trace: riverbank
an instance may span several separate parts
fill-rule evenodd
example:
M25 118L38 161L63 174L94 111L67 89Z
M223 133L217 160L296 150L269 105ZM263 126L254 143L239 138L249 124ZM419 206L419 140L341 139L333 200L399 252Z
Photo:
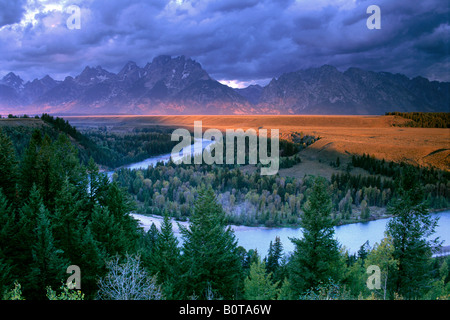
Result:
M387 208L373 207L369 207L371 214L367 219L360 219L358 214L352 219L346 219L340 220L335 223L335 226L343 226L358 223L368 223L368 222L391 218L393 216L387 213ZM240 227L247 228L258 228L277 229L288 228L297 229L301 227L300 223L294 224L279 224L275 225L259 224L248 225L244 224L237 224L232 222L232 219L229 224L231 226L235 229ZM147 214L139 212L135 212L136 215L148 217L157 221L161 220L162 222L163 217L157 215ZM450 211L450 208L441 209L429 210L430 214L435 214L443 212ZM171 218L173 221L184 224L188 225L188 220L182 220ZM157 227L159 226L155 224Z
M295 247L290 238L302 238L302 232L301 228L289 227L285 228L279 227L275 228L271 228L263 226L257 227L230 225L236 236L239 245L243 247L247 250L253 249L257 249L262 256L266 254L271 242L275 241L275 237L279 237L282 243L284 252L287 253L294 251ZM356 253L366 241L372 248L375 243L380 243L385 233L387 224L391 219L387 218L338 226L335 226L335 237L339 242L343 248L351 254ZM450 210L438 213L432 213L440 216L439 223L433 238L439 237L445 247L450 244ZM153 222L158 229L159 229L163 220L161 216L147 215L143 215L132 213L131 214L140 224L144 231L148 231ZM189 221L177 221L171 217L174 234L182 244L182 235L178 224L188 227Z

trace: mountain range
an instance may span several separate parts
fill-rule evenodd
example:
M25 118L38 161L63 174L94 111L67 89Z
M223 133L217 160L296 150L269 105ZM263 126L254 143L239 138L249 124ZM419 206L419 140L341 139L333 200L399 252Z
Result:
M67 76L63 81L55 80L48 75L41 79L25 82L12 71L0 79L0 113L29 114L51 113L56 114L156 114L346 114L383 114L390 111L448 112L450 108L450 82L431 81L422 77L410 78L401 74L367 71L357 68L350 68L343 72L332 66L328 65L285 73L273 79L265 86L254 85L241 89L232 88L213 79L198 62L184 56L158 56L141 68L131 60L116 74L99 67L87 67L76 77Z

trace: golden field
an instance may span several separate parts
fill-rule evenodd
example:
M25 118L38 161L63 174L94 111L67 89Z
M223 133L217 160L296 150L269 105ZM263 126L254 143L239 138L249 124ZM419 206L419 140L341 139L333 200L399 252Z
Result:
M322 116L284 115L280 116L236 115L191 115L187 116L105 116L65 117L70 123L80 129L91 127L105 126L115 131L128 131L138 127L147 127L160 126L172 128L184 127L189 129L193 127L195 121L202 121L203 129L214 128L221 130L241 128L245 130L249 128L257 129L279 129L281 138L290 139L292 133L301 132L307 135L313 135L321 139L301 152L302 164L283 171L301 171L307 173L311 170L320 170L320 164L324 165L324 175L327 176L328 163L335 160L338 155L344 164L354 154L361 155L365 153L387 161L404 162L421 166L434 166L440 169L450 170L450 129L418 128L398 127L393 125L404 123L405 119L394 116ZM308 162L316 162L314 168L308 168Z

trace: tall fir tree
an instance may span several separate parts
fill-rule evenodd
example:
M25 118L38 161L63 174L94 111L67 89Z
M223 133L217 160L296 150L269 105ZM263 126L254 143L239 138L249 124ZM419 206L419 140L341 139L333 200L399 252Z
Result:
M394 281L394 286L393 291L406 298L418 298L422 296L427 285L430 279L431 258L434 250L441 245L438 238L431 239L438 223L438 218L433 218L428 210L426 203L424 201L423 190L414 171L408 167L406 167L399 182L398 196L391 201L388 207L388 213L393 216L387 226L387 234L392 237L394 250L393 257L398 263L398 267L396 271L393 275Z
M267 259L266 269L268 273L272 273L275 276L280 267L280 259L282 258L282 254L283 248L280 238L277 236L275 239L275 243L270 242L268 254Z
M177 293L172 289L175 288L177 279L179 275L180 259L180 249L178 246L178 240L175 236L172 229L172 223L167 213L165 213L160 232L157 237L150 259L150 272L153 274L157 274L157 278L158 284L164 284L164 296L168 299L170 299L177 296Z
M20 194L23 199L27 199L33 186L36 182L37 172L37 160L39 149L42 143L42 138L41 133L39 129L35 129L32 134L30 141L27 148L24 153L21 160L19 172L19 184Z
M322 282L327 282L330 278L336 281L340 279L343 266L338 241L334 237L334 225L331 217L332 203L331 198L327 190L327 184L324 178L317 177L314 182L311 195L308 198L304 206L301 218L301 225L303 233L303 238L299 239L295 238L290 238L296 247L290 261L290 280L294 292L298 295L307 290L318 285Z
M248 277L244 281L244 299L249 300L272 300L276 299L279 291L277 288L279 282L272 282L272 273L267 273L266 268L265 262L257 261L256 263L254 262L250 267L250 272Z
M83 215L79 214L82 208L82 204L81 200L77 200L76 192L76 187L69 182L67 175L65 179L62 178L61 188L57 193L55 199L55 208L51 214L52 228L56 244L65 252L65 256L72 260L77 260L80 256L79 250L83 232Z
M220 204L219 204L211 187L207 189L201 188L198 193L198 198L195 203L195 208L190 220L189 228L180 226L183 237L182 258L183 276L182 274L184 297L195 295L205 299L207 289L211 288L217 297L219 295L224 298L229 299L236 297L241 281L241 267L236 238L231 228L226 226L226 221L224 212Z
M7 197L3 193L1 188L0 191L0 296L2 296L4 290L6 290L11 283L14 277L13 270L13 263L14 265L13 257L15 253L15 248L11 246L11 242L17 233L17 225L15 221L15 212L9 203Z
M65 277L65 273L68 266L71 264L69 260L63 257L63 250L56 247L53 235L51 229L48 210L42 205L39 209L37 224L35 230L35 241L31 248L32 256L32 262L30 265L30 272L28 275L27 285L30 290L29 296L36 298L43 298L45 295L46 286L56 287L60 286Z
M102 277L106 272L106 260L108 259L107 252L101 249L99 242L95 240L93 235L89 227L86 227L83 232L81 241L80 242L80 246L77 250L80 257L72 261L74 264L79 266L82 273L82 281L81 285L82 291L86 294L87 298L93 298L95 295L98 288L97 284L99 277Z
M17 191L16 186L18 176L17 175L17 161L14 148L11 141L7 135L0 129L0 171L1 175L0 184L0 189L2 189L4 194L10 202L10 204L15 204Z

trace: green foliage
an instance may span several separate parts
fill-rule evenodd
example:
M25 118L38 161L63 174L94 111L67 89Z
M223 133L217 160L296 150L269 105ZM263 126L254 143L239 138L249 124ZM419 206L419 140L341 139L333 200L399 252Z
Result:
M0 130L0 170L2 177L0 180L0 187L7 198L11 201L15 200L16 194L17 172L17 162L14 148L10 139Z
M190 220L189 228L180 226L183 237L183 247L182 266L183 272L182 279L186 297L194 294L204 299L208 288L211 287L216 296L219 295L227 299L234 297L241 279L241 272L240 259L237 248L237 243L234 233L231 228L226 226L225 215L221 206L217 202L212 188L199 190L199 196L195 203L194 212Z
M302 217L301 224L303 235L303 239L290 238L295 245L295 250L290 261L290 277L295 293L299 294L309 288L314 287L325 281L329 278L339 281L343 270L339 249L339 244L334 237L333 221L331 217L332 202L329 194L327 190L327 185L323 178L316 178L312 191L303 209L304 213Z
M389 298L388 294L391 292L392 288L391 284L394 278L393 278L398 269L398 260L395 259L394 254L394 246L392 236L386 235L379 244L377 242L374 247L369 253L366 260L364 262L364 272L370 265L375 265L380 268L381 276L380 282L381 286L381 289L375 289L373 294L380 298L385 299Z
M319 282L317 285L309 289L303 294L300 296L300 300L348 300L352 298L346 288L339 283L335 282L332 278L327 281Z
M22 295L21 284L16 281L14 284L14 288L7 292L3 295L3 300L25 300Z
M266 271L266 266L264 262L257 261L253 263L250 267L250 272L248 277L244 281L244 299L249 300L273 300L277 298L279 290L277 288L279 282L273 283L271 279L271 273L267 274Z
M278 279L279 278L281 259L283 255L283 246L279 237L277 236L274 243L270 242L269 249L267 257L267 261L266 268L267 272L273 274L274 278Z
M367 197L368 205L382 207L386 206L389 201L399 193L399 186L395 181L400 181L407 171L414 172L415 177L424 188L422 195L423 199L427 201L429 207L436 209L444 209L450 207L450 185L448 182L450 179L450 172L426 167L417 167L403 163L385 162L387 161L377 159L373 156L364 154L361 156L352 156L352 165L366 170L372 175L379 175L370 177L353 176L349 174L341 174L333 175L331 179L332 184L336 183L337 189L356 190L363 188L363 193L360 198ZM382 180L380 175L386 177ZM370 190L367 186L371 186Z
M79 290L70 289L66 286L62 285L60 288L61 292L59 294L55 291L52 290L50 286L48 287L47 288L47 293L46 295L49 300L85 300L85 295Z
M126 134L95 130L84 132L82 136L87 142L85 143L89 148L90 152L88 156L93 158L96 162L111 168L116 168L126 164L142 161L150 157L162 154L167 154L171 152L173 148L177 143L176 141L171 141L171 134L164 132L149 132L146 130L135 131Z
M17 155L22 156L36 131L39 130L42 136L48 135L52 140L56 140L59 135L67 136L71 138L75 147L79 151L77 156L84 165L92 158L97 163L110 168L115 168L129 163L141 161L152 156L169 153L177 142L171 141L171 137L168 132L155 129L150 133L147 128L126 134L108 132L102 130L98 130L86 132L80 132L74 127L70 125L68 121L58 117L54 117L44 113L40 119L46 124L41 126L37 130L35 126L4 126L3 130L8 137L12 140Z
M2 291L15 280L22 284L21 290L28 299L41 299L45 297L45 287L50 286L55 287L67 278L66 270L69 265L78 265L83 271L83 289L87 297L93 297L97 288L97 278L106 272L105 261L116 254L136 251L141 231L128 212L134 207L129 197L117 184L111 184L105 175L100 174L97 167L92 163L87 167L80 163L77 150L66 136L60 135L55 141L48 135L43 137L39 131L35 131L30 140L29 146L17 162L17 178L13 188L7 196L0 188L0 270L4 271L0 280ZM7 137L0 136L0 149L11 152L11 143ZM5 175L13 174L15 169L11 165ZM14 160L7 160L12 164Z
M429 217L428 206L445 205L448 195L448 174L441 171L388 163L366 156L354 159L354 166L372 167L373 173L388 177L371 176L333 175L331 184L323 179L307 176L302 179L246 173L234 166L181 165L167 164L136 171L121 170L112 184L99 170L94 158L80 162L80 151L65 134L46 134L44 130L29 132L29 143L16 153L8 135L0 132L0 164L7 181L2 180L0 190L0 290L4 299L91 299L99 296L109 299L184 299L195 296L200 298L251 299L393 299L402 298L449 299L449 259L431 257L436 241L430 240L437 222ZM344 253L333 236L338 210L354 218L354 207L360 207L363 218L370 216L369 205L385 206L389 201L389 211L394 217L388 227L385 239L372 248L365 243L355 256ZM238 247L234 232L226 225L231 222L270 226L301 223L304 232L302 239L292 239L296 248L294 254L285 256L279 237L272 241L266 258L262 259L256 251ZM160 231L153 224L145 234L128 213L136 207L128 192L134 196L152 213L165 215ZM59 294L52 290L67 279L66 268L74 263L82 270L82 293L62 286ZM366 270L369 265L378 265L381 271L381 289L370 292L366 286L367 275ZM170 216L189 221L189 227L181 228L183 239L181 247L174 235ZM78 135L65 121L47 118L48 123L73 137ZM297 150L285 145L288 154ZM237 207L242 211L241 215L232 214ZM308 138L301 134L302 143Z
M394 291L406 298L411 298L423 295L423 291L430 280L430 276L431 258L434 248L439 247L441 243L436 239L429 240L434 233L438 222L438 218L432 218L426 206L422 201L422 188L415 175L413 170L406 171L399 184L399 197L393 200L388 208L389 212L393 217L389 222L387 228L387 234L392 237L394 250L392 255L398 262L398 269L394 272L395 284Z
M164 285L163 288L165 297L169 299L177 296L177 293L170 290L175 287L178 278L180 266L180 250L177 239L173 233L172 227L172 223L168 215L166 214L163 221L160 232L158 232L149 260L150 260L148 268L152 274L157 274L158 284Z

